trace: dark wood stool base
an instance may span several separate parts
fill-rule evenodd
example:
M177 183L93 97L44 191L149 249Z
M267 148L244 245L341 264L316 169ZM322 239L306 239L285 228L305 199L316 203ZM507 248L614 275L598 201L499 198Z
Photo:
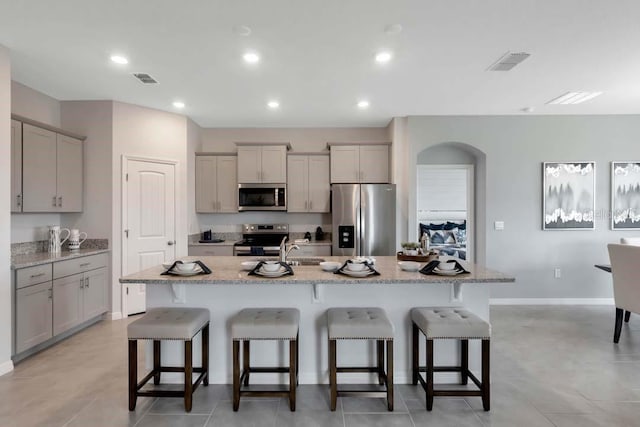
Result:
M289 340L289 367L250 367L250 340L233 340L233 352L232 356L233 366L233 412L238 411L241 396L256 397L288 397L289 401L290 411L295 411L296 407L296 389L298 384L299 358L298 335L295 339ZM259 390L243 390L243 388L249 386L250 373L289 373L289 384L287 389ZM243 343L242 360L242 372L240 368L240 343Z
M478 396L482 397L483 407L485 411L490 411L490 339L482 339L482 381L479 381L473 373L468 369L468 339L461 339L460 366L433 366L433 340L425 335L426 341L426 366L419 366L419 333L422 332L416 324L412 322L412 382L414 385L421 384L426 393L426 410L432 411L434 396L453 396L457 397ZM442 390L434 389L433 376L434 372L461 372L461 384L465 386L470 378L478 388L478 390L449 390L451 389ZM426 378L424 378L419 372L426 372Z
M382 397L387 399L387 403L388 411L394 411L393 378L393 340L380 340L376 340L377 346L377 366L359 367L337 367L337 339L329 339L329 369L330 391L330 407L331 411L336 411L337 400L337 396L363 395L367 397ZM367 373L378 373L378 384L384 386L385 391L371 391L371 389L360 388L350 384L348 389L338 389L337 384L337 373L342 373L344 372ZM385 369L385 341L386 341L386 372Z
M204 386L208 386L209 346L209 322L201 329L202 337L202 367L193 367L192 360L192 340L184 340L184 367L167 367L161 366L161 340L153 340L153 352L154 368L139 382L137 382L137 340L129 340L128 358L129 362L129 410L134 412L136 405L138 396L157 397L184 397L185 411L190 412L192 408L192 396L202 381ZM183 372L185 376L184 387L183 391L158 390L140 391L153 377L154 384L160 384L161 372ZM192 383L193 372L199 373L197 379Z

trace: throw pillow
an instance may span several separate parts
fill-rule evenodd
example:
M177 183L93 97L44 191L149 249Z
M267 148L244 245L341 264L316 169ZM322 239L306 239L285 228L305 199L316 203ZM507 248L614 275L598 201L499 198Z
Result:
M445 242L445 238L444 231L438 230L431 230L429 235L430 239L430 244L433 245L444 244Z

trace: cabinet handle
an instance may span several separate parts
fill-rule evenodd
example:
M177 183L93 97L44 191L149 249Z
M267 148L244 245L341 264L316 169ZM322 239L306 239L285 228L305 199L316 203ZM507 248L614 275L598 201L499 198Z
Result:
M91 265L91 263L89 262L85 263L81 263L80 266L81 267L86 267Z
M84 287L84 279L81 279L80 282L80 288L83 289Z
M48 299L50 299L51 300L53 296L52 293L52 289L49 289L48 292Z
M309 201L309 210L312 210L312 201Z
M217 209L220 210L221 210L221 202L219 201L217 201Z
M58 196L58 207L62 207L62 201L63 199L61 195L59 198Z
M53 197L52 206L55 207L57 206L57 197L54 195Z
M20 207L22 203L21 201L21 197L22 197L19 193L17 196L17 206Z
M45 275L45 273L38 273L40 274L36 274L30 275L30 278L35 278L40 277Z
M85 281L85 288L89 288L89 279L88 277L84 279Z
M308 201L305 201L304 209L307 210L308 208Z

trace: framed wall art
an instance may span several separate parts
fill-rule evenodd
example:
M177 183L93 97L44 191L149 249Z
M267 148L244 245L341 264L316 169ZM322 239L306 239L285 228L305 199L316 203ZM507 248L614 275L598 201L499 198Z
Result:
M543 162L543 230L594 230L595 224L595 162Z
M611 170L612 174L611 181L611 226L612 230L635 230L640 229L640 162L614 162L611 163Z

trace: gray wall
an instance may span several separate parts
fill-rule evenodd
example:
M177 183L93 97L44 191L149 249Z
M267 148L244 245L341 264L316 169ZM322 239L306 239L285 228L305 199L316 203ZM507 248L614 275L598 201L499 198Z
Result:
M610 209L610 161L640 160L640 116L520 116L408 117L408 139L414 158L424 149L444 142L455 141L473 146L486 154L486 217L483 221L486 228L486 265L516 276L517 282L512 285L493 285L491 298L610 298L612 293L610 276L595 269L594 264L608 262L606 244L617 241L623 236L640 236L640 231L611 231L608 213ZM596 231L542 231L541 164L545 161L596 161ZM505 231L494 231L493 221L505 221ZM409 183L415 183L415 162L409 172ZM561 268L561 279L554 279L554 268Z

